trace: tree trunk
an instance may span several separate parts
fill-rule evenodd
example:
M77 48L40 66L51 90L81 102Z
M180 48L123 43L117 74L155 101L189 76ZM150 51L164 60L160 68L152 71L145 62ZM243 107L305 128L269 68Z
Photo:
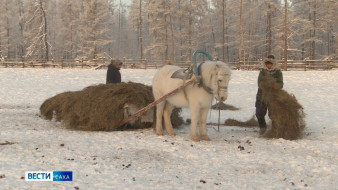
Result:
M20 52L19 56L21 59L24 55L24 48L23 44L24 38L23 32L24 28L22 20L21 20L23 12L23 8L22 5L21 0L18 0L17 2L19 10L18 9L19 13L19 18L20 18L19 22L20 32L20 37L19 52Z
M287 33L287 7L288 3L287 0L284 0L284 7L285 5L284 14L284 57L283 55L284 59L283 67L286 72L287 69L287 50L288 46L287 41L288 36Z
M222 3L222 25L223 23L222 28L222 61L225 62L225 0L223 0Z
M240 64L241 60L242 54L241 56L242 48L243 37L242 26L242 0L240 0L240 13L239 18L240 16L239 25L239 37L238 41L239 39L238 55L238 60Z
M73 51L74 47L73 46L74 42L73 37L73 26L71 23L70 33L71 31L70 38L71 43L70 52L70 59L73 59Z
M330 28L327 33L327 55L330 56Z
M268 16L267 20L268 26L267 36L268 34L267 41L267 55L270 55L271 54L272 46L272 33L271 18L271 4L269 1L268 6Z
M3 58L2 51L2 36L0 35L0 60ZM1 24L2 24L0 21L0 33L1 35L2 31L2 25Z
M218 57L217 49L216 44L215 34L213 24L211 24L212 36L213 43L214 49L214 56L217 56ZM211 17L210 19L210 23L212 23ZM224 47L223 50L224 52ZM224 63L224 60L223 61Z
M316 4L317 4L316 0L314 0L314 4L313 19L313 34L312 38L313 36L312 47L312 51L311 55L313 61L314 60L316 59L315 53L316 55L316 42L315 44L316 36Z
M142 0L139 0L139 23L140 21L139 26L139 35L140 51L140 58L142 61L143 57L143 41L142 26Z
M11 58L10 49L10 25L9 21L8 8L9 4L8 6L8 2L7 0L5 4L6 20L6 26L7 24L6 28L7 44L7 58Z
M183 53L182 48L183 50L182 45L183 47L183 41L181 37L179 39L180 48L179 46L179 59L181 63L183 61L182 57L183 59ZM182 17L179 17L179 33L181 36L182 32ZM178 7L179 11L182 9L181 4L181 0L178 0Z
M122 4L121 0L119 2L119 6L118 21L118 37L117 42L118 40L118 46L117 50L118 50L117 56L120 57L121 43L121 36L122 20L121 22L122 18L122 12L123 14L122 10L123 12L122 8Z
M192 0L188 1L190 2L189 13L189 17L188 36L189 52L188 57L189 57L188 59L189 61L192 56L192 15L191 11L192 7Z
M164 19L165 35L165 60L169 60L169 46L168 31L167 16L166 12L167 12L166 0L165 2L164 0L163 7L164 12L163 15L164 13L163 19Z
M47 35L47 20L45 10L43 8L42 0L40 0L39 4L40 8L41 11L43 15L44 27L44 36L43 40L44 38L45 53L45 57L46 61L49 61L49 48L47 38L48 40Z
M170 19L170 23L171 35L171 43L172 55L172 59L175 63L175 56L176 58L175 51L175 44L174 39L175 41L174 35L174 33L173 24L171 11L169 15Z

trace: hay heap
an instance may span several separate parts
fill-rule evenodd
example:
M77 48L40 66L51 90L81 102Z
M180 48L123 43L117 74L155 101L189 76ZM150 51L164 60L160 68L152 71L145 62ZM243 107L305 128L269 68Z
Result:
M240 121L233 119L227 119L224 124L226 126L232 126L247 127L256 127L258 126L258 122L256 120L254 114L249 120L242 122L244 121Z
M151 87L138 83L129 82L127 83L103 84L87 87L80 91L68 92L64 92L46 100L40 107L40 112L46 119L51 120L54 118L58 121L62 121L71 129L91 131L107 131L126 130L148 128L152 126L152 123L142 123L140 118L137 119L134 125L126 125L122 127L118 125L124 118L124 106L126 103L133 104L141 108L142 108L154 101ZM173 126L177 126L182 124L183 120L179 115L180 109L174 109L172 116Z
M212 105L211 109L218 110L228 110L235 111L240 109L231 105L226 104L222 102L219 102L217 103L213 105Z
M263 92L262 101L268 105L270 114L270 119L272 120L272 124L271 129L266 132L263 136L267 138L283 138L289 140L293 140L298 139L302 137L305 126L305 120L304 122L305 115L302 105L298 103L294 95L290 95L284 89L276 90L270 87L275 83L275 79L270 76L266 76L265 80L260 85Z

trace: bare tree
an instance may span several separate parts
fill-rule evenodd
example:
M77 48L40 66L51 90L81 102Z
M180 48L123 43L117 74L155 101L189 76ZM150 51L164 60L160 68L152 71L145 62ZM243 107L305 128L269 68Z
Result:
M139 36L140 52L140 58L142 61L143 57L143 37L142 28L143 30L142 25L142 19L143 21L142 16L142 0L139 0Z
M42 0L27 0L26 5L28 9L25 13L26 20L25 27L26 44L28 45L25 57L31 57L35 56L35 58L41 58L49 60L49 48L48 39L47 18L45 8L46 1Z
M269 55L271 54L272 46L272 27L271 18L272 16L271 3L269 0L268 4L268 8L267 23L268 27L267 25L267 54Z
M25 53L24 44L24 20L20 18L22 18L24 13L23 4L22 0L17 0L18 15L19 19L18 18L19 30L19 38L18 51L18 55L21 59L23 57Z
M169 16L170 29L171 37L171 48L172 56L171 60L174 61L175 61L175 56L176 58L175 51L176 51L175 48L175 41L174 30L174 26L172 14L173 10L171 9L173 8L171 0L168 0Z
M283 67L286 72L287 68L287 61L288 55L287 57L288 46L287 41L288 43L288 36L287 29L288 31L287 26L288 26L287 23L287 10L288 4L287 0L284 0L284 54L283 59L284 57L284 62Z
M243 43L242 45L243 41L243 37L242 24L242 0L240 0L239 9L240 12L239 17L239 23L238 28L239 26L238 37L238 61L241 62L242 56L242 51Z
M226 0L223 0L222 3L222 60L224 63L225 59L225 18Z

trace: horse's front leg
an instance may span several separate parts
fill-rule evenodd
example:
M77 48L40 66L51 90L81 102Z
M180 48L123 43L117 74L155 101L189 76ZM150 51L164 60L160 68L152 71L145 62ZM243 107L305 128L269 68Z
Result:
M167 133L171 136L175 136L176 134L172 126L171 119L171 112L172 114L173 107L170 103L166 103L164 110L164 116L163 114L165 126Z
M191 126L190 135L192 140L196 142L200 140L199 139L197 131L197 126L199 121L200 115L200 110L199 106L192 106L191 104L190 108L191 114Z
M202 108L201 111L200 127L200 131L201 139L205 141L210 141L210 140L207 134L206 125L207 114L209 110L209 108Z
M156 109L156 133L157 135L161 135L161 136L163 135L163 131L162 122L163 115L165 104L165 102L160 102L162 103L157 104Z

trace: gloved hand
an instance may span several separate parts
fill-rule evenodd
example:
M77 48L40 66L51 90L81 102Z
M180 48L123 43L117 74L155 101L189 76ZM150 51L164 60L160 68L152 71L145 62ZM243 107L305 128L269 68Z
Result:
M280 85L278 83L274 83L273 85L273 89L278 90L280 89Z

